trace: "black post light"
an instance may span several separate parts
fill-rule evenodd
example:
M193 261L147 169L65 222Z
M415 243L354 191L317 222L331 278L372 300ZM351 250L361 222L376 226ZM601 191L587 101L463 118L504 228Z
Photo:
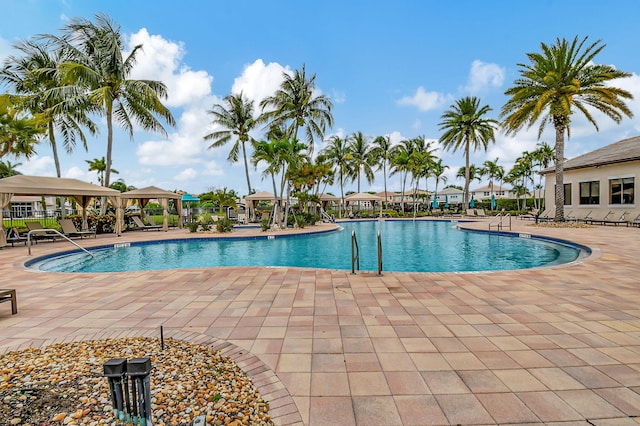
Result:
M152 420L150 382L150 375L152 368L150 358L135 358L128 361L127 374L131 379L132 407L133 423L143 426L152 426Z
M124 400L126 392L125 390L127 379L126 375L127 371L127 358L119 358L117 359L109 359L103 366L104 372L104 376L108 378L113 409L113 413L115 418L122 421L126 419L127 415L125 411ZM126 398L128 402L128 394Z

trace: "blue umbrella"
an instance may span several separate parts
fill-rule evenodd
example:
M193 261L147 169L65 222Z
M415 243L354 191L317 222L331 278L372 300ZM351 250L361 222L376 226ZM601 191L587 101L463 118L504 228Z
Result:
M437 196L434 196L432 206L433 204L433 208L438 208L439 204L438 203Z
M185 194L187 193L183 194L182 195L182 202L199 202L200 200L199 198L194 196L190 194Z
M474 208L475 206L475 201L473 196L473 194L469 204L470 208Z
M446 195L445 198L445 208L449 208L448 197L448 195Z
M491 209L493 210L495 209L497 204L496 201L495 195L492 194L491 203Z

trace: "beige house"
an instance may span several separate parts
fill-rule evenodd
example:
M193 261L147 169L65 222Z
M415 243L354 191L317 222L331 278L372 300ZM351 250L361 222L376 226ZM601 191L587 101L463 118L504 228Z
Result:
M589 217L601 218L608 214L608 219L617 220L624 216L623 220L632 220L640 214L640 205L636 209L635 196L635 183L636 177L640 176L640 136L635 136L609 145L564 162L564 200L565 218L583 218L590 213ZM547 207L555 207L555 169L551 167L542 171L544 175L546 188L545 201Z

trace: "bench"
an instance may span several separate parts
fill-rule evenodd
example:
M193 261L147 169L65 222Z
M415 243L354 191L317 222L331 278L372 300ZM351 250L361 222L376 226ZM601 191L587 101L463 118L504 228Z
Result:
M12 314L17 314L17 302L16 293L15 289L0 289L0 303L9 301L11 302Z

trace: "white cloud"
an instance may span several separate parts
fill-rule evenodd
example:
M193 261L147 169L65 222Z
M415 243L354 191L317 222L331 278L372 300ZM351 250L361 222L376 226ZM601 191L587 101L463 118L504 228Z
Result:
M28 159L22 159L21 158L19 162L23 164L15 168L24 175L45 176L56 176L55 165L52 156L43 156L35 155Z
M482 92L490 87L501 87L504 81L505 75L505 69L496 64L490 63L485 63L479 60L474 60L472 64L467 84L463 90L472 94L476 94Z
M272 96L279 87L283 79L283 73L291 74L291 70L282 66L277 63L270 63L266 66L261 59L257 59L251 64L246 66L241 75L234 80L231 92L235 94L243 93L249 99L255 101L256 113L259 109L258 105L261 100L269 96Z
M453 96L437 92L426 92L424 88L420 85L413 96L406 96L397 101L398 104L403 105L408 105L417 107L420 111L427 111L440 108L448 103L452 98Z
M141 79L148 79L161 81L167 86L168 98L165 103L168 107L178 107L190 104L211 94L211 85L214 78L205 71L194 71L182 62L185 53L184 44L167 41L159 35L150 35L147 29L143 28L130 36L129 45L130 50L136 45L143 44L142 50L137 53L137 62L132 73L132 78Z
M198 176L198 172L194 169L190 167L181 171L181 172L174 176L173 179L179 182L188 182L194 179Z
M343 91L339 91L335 89L331 90L332 96L332 100L333 102L338 104L346 102L346 93Z

